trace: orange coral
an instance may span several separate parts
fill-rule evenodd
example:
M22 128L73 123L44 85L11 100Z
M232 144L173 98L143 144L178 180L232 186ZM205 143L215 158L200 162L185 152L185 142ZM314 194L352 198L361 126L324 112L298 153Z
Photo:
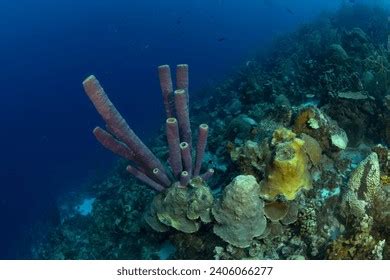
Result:
M294 131L297 132L302 132L306 130L307 129L309 120L314 118L316 115L315 110L314 112L313 108L307 108L303 110L302 110L296 118L294 124Z

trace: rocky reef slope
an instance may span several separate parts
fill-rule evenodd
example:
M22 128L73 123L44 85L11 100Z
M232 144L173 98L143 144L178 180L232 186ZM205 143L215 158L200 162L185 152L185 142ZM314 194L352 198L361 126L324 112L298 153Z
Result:
M103 182L90 186L88 193L94 198L90 212L77 211L63 218L61 224L33 247L35 258L56 259L331 259L390 259L390 149L390 50L388 12L381 9L356 5L343 8L335 14L323 15L313 23L303 26L295 32L277 39L270 50L264 51L246 63L241 70L216 88L207 90L191 107L192 122L196 124L209 123L210 134L205 160L216 172L207 183L193 179L186 189L173 186L158 195L125 172L125 161L120 161L112 175ZM152 151L161 159L167 159L166 135L162 132L160 137L154 141Z

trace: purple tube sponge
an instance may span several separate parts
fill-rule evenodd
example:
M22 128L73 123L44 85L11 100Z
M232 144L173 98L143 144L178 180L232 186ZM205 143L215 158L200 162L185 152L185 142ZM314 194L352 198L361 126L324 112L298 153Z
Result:
M168 118L172 117L173 115L173 108L172 104L173 100L173 87L172 82L171 73L169 65L162 65L158 67L158 72L160 83L161 90L162 92L164 105L167 117Z
M208 130L208 125L206 124L202 124L199 126L198 141L196 151L196 156L194 172L193 176L198 176L200 172L204 156L205 150L207 144Z
M215 172L214 169L211 168L209 169L204 173L201 175L199 176L205 181L206 181L213 176L214 172Z
M187 187L189 183L191 178L190 174L186 171L182 171L180 175L180 187Z
M163 170L163 165L138 137L128 125L127 123L111 102L95 76L89 76L83 83L85 91L99 113L117 138L126 144L134 153L137 159L142 167L151 169L158 168Z
M176 85L177 89L183 89L187 92L188 91L189 83L189 77L188 72L189 72L187 64L178 64L176 68Z
M103 129L99 127L96 127L93 131L93 133L98 141L106 148L116 154L128 160L134 161L134 154L125 144L120 141L116 139L109 133Z
M184 171L186 171L190 174L192 174L192 158L189 145L187 142L184 142L180 143L181 154L183 162L184 167Z
M129 165L129 166L125 169L135 177L146 184L158 191L163 191L165 188L160 184L151 179L146 175L142 172L136 168Z
M169 164L171 168L174 179L180 187L187 187L192 178L198 176L206 181L214 172L211 168L205 174L199 175L201 168L207 142L208 130L208 126L205 124L200 125L198 141L196 149L196 154L195 165L193 168L192 149L192 136L190 124L188 101L188 64L177 65L176 72L176 78L177 90L173 90L170 67L167 65L158 66L158 71L165 110L167 115L166 126L166 133L169 150ZM163 164L159 160L144 143L140 140L117 110L108 97L96 77L92 75L83 81L84 90L105 122L107 131L97 126L93 132L98 141L106 148L110 150L114 153L132 162L126 169L130 173L138 179L158 191L162 191L173 183L167 176L171 173L165 169Z
M175 102L176 112L180 130L181 137L181 141L184 142L188 143L190 152L192 148L192 139L190 123L188 105L186 99L186 95L185 90L181 89L179 90L175 90Z
M154 168L152 172L153 173L153 177L157 179L163 186L168 187L171 185L171 182L164 171L157 168Z
M166 121L166 133L169 150L169 160L168 160L175 178L179 178L180 174L183 171L182 162L180 147L180 141L178 124L176 118L168 118Z
M187 64L178 64L176 68L176 88L185 90L187 104L189 104L189 90L188 92L189 86L189 68Z

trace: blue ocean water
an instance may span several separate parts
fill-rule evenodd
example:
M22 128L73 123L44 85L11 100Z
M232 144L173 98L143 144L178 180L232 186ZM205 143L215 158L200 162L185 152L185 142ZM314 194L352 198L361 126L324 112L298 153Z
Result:
M103 175L109 170L116 158L97 143L91 132L95 125L101 124L100 118L82 90L81 81L92 72L97 76L114 102L137 134L145 140L155 135L163 122L163 109L156 71L156 65L186 63L190 65L191 92L195 93L208 86L215 84L248 60L252 54L260 50L277 36L295 29L299 25L312 19L325 10L335 10L345 1L327 0L314 1L308 0L263 0L199 0L195 1L119 0L60 0L14 1L0 0L0 94L1 98L0 123L1 132L0 143L0 258L29 258L31 241L35 234L58 221L57 201L60 196L69 192L75 192L92 179Z

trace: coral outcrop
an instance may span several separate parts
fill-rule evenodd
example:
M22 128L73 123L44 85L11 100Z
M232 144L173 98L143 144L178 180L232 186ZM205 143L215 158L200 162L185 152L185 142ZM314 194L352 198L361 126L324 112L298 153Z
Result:
M330 151L338 151L346 149L348 143L348 139L347 135L344 130L339 127L337 123L319 109L315 107L309 107L307 108L303 108L298 114L295 120L294 125L294 132L299 133L304 133L312 137L317 140L320 144L322 149Z
M267 143L259 143L249 140L244 143L244 146L231 147L230 152L230 156L232 160L237 166L241 174L252 175L259 181L263 179L266 162L266 158L269 151Z
M193 233L199 230L201 223L209 223L211 220L210 213L213 202L213 197L210 190L201 178L192 179L187 188L182 188L178 182L164 193L158 194L154 199L146 216L146 220L152 228L158 231L167 231L169 227L185 233Z
M295 132L282 128L275 131L271 143L272 155L267 164L265 178L261 184L261 193L264 198L268 200L274 200L278 195L282 196L288 200L293 200L301 189L310 189L311 185L311 178L308 169L307 157L303 148L305 142L301 139L297 138Z
M213 215L216 221L213 229L215 234L217 235L227 242L237 247L242 248L249 247L253 238L260 236L264 231L266 227L266 220L264 216L264 202L258 197L259 189L259 185L254 177L250 175L240 175L235 178L225 189L221 200L216 203L212 210Z
M373 152L363 161L359 165L353 172L348 183L348 188L344 196L343 206L344 210L343 212L354 217L360 221L365 215L368 209L374 207L373 203L381 191L380 174L380 168L377 154Z
M348 188L345 194L343 195L342 212L349 226L349 234L334 241L329 248L329 258L334 259L382 259L384 254L386 244L385 233L389 227L388 222L380 219L388 215L389 208L387 199L381 183L381 173L378 155L373 151L365 160L363 160L353 172L348 183Z

